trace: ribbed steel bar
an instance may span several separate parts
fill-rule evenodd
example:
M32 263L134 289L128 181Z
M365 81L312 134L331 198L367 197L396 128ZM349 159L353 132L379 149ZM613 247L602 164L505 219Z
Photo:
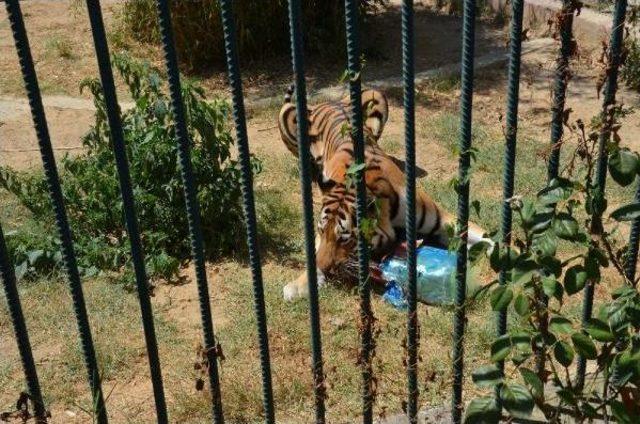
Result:
M608 61L607 78L605 83L601 116L602 127L599 134L598 153L595 175L594 197L604 198L606 184L608 156L607 145L611 138L611 129L614 123L612 107L616 102L617 81L619 69L621 63L620 58L623 46L624 27L627 4L627 0L616 0L608 53ZM592 315L594 290L596 282L591 279L586 282L583 297L582 324L584 328ZM583 387L586 370L586 358L579 356L577 364L576 377L576 387ZM591 231L596 234L602 231L602 213L596 210L591 219Z
M363 423L372 423L373 415L372 358L373 341L372 336L373 314L371 308L371 290L369 278L369 262L368 241L360 232L358 238L358 256L359 270L358 274L360 302L361 347L359 359L363 382ZM349 88L351 105L350 110L350 118L351 134L354 144L354 164L364 164L365 160L363 128L363 113L361 105L361 76L359 20L359 1L353 0L345 0L345 10L347 49L347 69L349 77ZM366 216L367 203L364 176L365 169L358 171L355 178L356 184L356 220L358 229Z
M570 66L569 61L574 47L573 32L573 20L575 9L575 0L563 0L562 8L556 17L556 22L560 40L560 47L556 62L552 109L550 152L547 173L547 183L558 177L560 156L563 136L564 114L567 87L570 76ZM545 346L540 346L535 353L536 373L541 374L545 366ZM542 292L541 301L544 305L548 305L548 297ZM543 317L542 327L546 328L548 321L547 317Z
M556 61L555 78L553 94L551 134L551 150L548 163L548 180L550 181L558 176L560 153L563 134L563 119L565 104L567 84L570 76L569 61L574 44L572 31L575 8L575 0L563 0L563 5L561 10L556 17L561 45Z
M232 0L219 0L225 43L226 57L233 104L234 117L242 177L243 204L245 216L250 265L251 269L254 294L254 308L256 313L261 364L263 389L263 402L266 423L275 423L275 417L272 388L272 383L267 320L266 314L261 263L257 235L257 224L253 186L253 179L245 113L239 58L236 37L236 26L234 21Z
M413 0L404 0L402 4L402 32L404 100L406 183L406 214L405 219L407 246L408 287L407 294L408 309L407 324L407 387L408 391L407 408L407 416L411 424L417 423L419 389L418 388L418 359L419 335L419 323L417 313L417 282L415 201L416 197L416 191L415 168L416 164L415 141L415 84L414 75L415 71L414 60L414 9Z
M9 256L2 227L0 227L0 272L11 319L27 385L30 397L34 407L34 414L36 422L40 424L47 422L47 414L42 395L27 329L17 287L15 274L12 262Z
M175 123L175 130L178 146L178 154L181 176L183 184L192 254L195 270L204 340L204 351L207 355L209 383L212 396L213 420L216 424L222 424L224 421L220 389L217 359L217 348L214 332L205 262L203 238L200 219L200 210L197 198L197 189L193 174L190 154L191 144L182 97L179 71L176 52L174 43L169 0L157 0L157 6L161 38L165 57L171 101L171 107Z
M464 0L463 13L461 84L460 108L459 165L457 188L458 196L457 225L457 235L459 239L459 244L457 254L456 287L453 342L453 383L452 406L452 421L456 424L461 422L463 409L462 396L463 373L464 336L466 316L465 304L466 300L467 250L469 207L470 151L471 147L472 113L474 66L475 18L476 7L475 0Z
M129 239L143 326L144 335L147 349L158 423L168 423L166 404L152 310L150 299L148 278L146 274L144 256L139 230L124 137L110 59L109 51L100 4L100 0L86 0L87 8L90 20L98 65L104 96L111 137L123 203L123 210Z
M28 98L49 191L54 211L56 224L61 242L63 261L70 288L74 311L76 317L81 345L92 395L93 412L98 423L103 424L108 422L100 380L99 372L81 283L76 260L71 233L65 207L57 169L52 147L37 77L25 27L21 8L18 0L6 0L5 4L13 35Z
M511 242L512 220L512 210L508 200L512 198L514 193L515 165L518 122L518 109L521 62L522 38L523 8L524 0L512 0L512 8L510 32L510 46L508 77L505 137L505 155L503 173L503 199L501 221L501 236L504 246L510 246ZM507 332L507 311L500 311L497 318L497 330L499 337ZM498 283L506 285L509 275L509 271L501 270ZM503 371L504 362L500 361L497 366Z
M311 332L312 362L316 424L325 423L325 385L323 367L318 294L315 250L314 231L313 202L311 186L311 163L310 144L308 134L307 104L303 46L303 37L301 25L301 9L300 0L289 0L289 16L292 58L292 63L295 81L297 120L297 133L303 210L307 275L309 294L309 308Z
M640 236L640 218L636 218L632 223L629 240L629 246L625 261L625 274L630 283L635 283L636 273L636 267L638 255ZM634 201L636 202L640 202L640 181L638 181Z

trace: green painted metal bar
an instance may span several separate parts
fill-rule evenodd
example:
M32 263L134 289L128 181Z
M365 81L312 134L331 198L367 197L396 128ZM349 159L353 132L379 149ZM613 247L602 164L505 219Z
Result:
M71 231L66 212L58 174L39 86L31 53L19 0L4 0L13 35L31 111L48 187L54 210L56 224L61 243L64 266L68 280L79 333L80 340L92 395L95 418L99 424L104 424L108 422L100 380L100 376L85 303L84 296L74 250Z
M616 0L608 54L608 64L609 68L604 89L603 103L601 115L603 125L599 133L598 152L595 175L594 198L604 198L607 174L608 151L607 146L611 138L611 128L614 122L614 118L610 109L616 102L617 81L622 53L627 0ZM583 295L582 326L585 327L592 314L594 293L596 281L588 280L585 286ZM579 355L577 364L576 377L576 387L583 387L585 378L587 359ZM602 212L595 210L591 219L591 233L600 233L602 229Z
M550 181L558 176L561 145L563 134L563 119L567 87L570 75L569 61L574 44L572 31L575 8L575 0L563 0L563 6L560 13L557 18L558 28L561 43L559 53L556 59L555 80L554 84L552 110L551 143L551 150L548 163L548 180Z
M311 182L311 164L310 143L308 133L307 104L303 47L303 37L301 25L301 9L300 0L289 0L289 17L291 41L292 63L295 80L296 102L297 117L305 117L305 119L297 119L297 133L303 210L307 275L309 294L309 308L311 332L312 360L312 366L314 390L315 418L317 424L325 424L325 385L323 367L318 294L314 233L313 200Z
M242 177L243 204L246 224L250 266L251 267L254 296L254 306L257 322L263 389L263 402L265 422L269 424L275 423L275 417L272 384L268 334L261 263L257 234L257 222L253 189L253 177L251 169L251 160L249 148L239 58L236 37L236 31L231 0L219 0L224 33L227 64L233 104L235 126Z
M2 227L0 225L0 274L2 278L3 285L16 340L30 397L34 407L34 413L35 421L39 424L47 423L47 413L43 399L32 351L26 324L20 300L12 261L9 256Z
M629 246L625 260L625 274L628 281L635 284L636 273L636 269L640 238L640 218L636 218L632 223L629 240ZM638 181L634 201L636 202L640 202L640 180Z
M192 253L195 269L204 339L204 351L207 357L207 368L212 399L213 421L217 424L224 423L217 359L218 347L216 343L212 318L208 283L205 266L204 247L200 216L200 209L197 197L197 189L193 173L190 154L191 145L182 96L179 71L171 21L170 0L157 0L156 4L158 13L161 37L164 52L171 98L171 107L175 123L175 129L178 147L178 154L181 176L184 187L184 191Z
M145 267L144 255L138 223L125 144L115 85L111 68L110 55L104 25L101 8L99 0L87 0L86 3L89 16L104 96L107 115L118 175L123 204L123 212L129 239L138 295L141 311L142 321L156 408L156 415L158 423L168 423L166 402L164 393L161 369L149 290L149 285Z
M414 22L414 7L413 0L404 0L402 4L402 33L404 105L405 139L406 205L405 228L406 226L408 283L407 298L408 307L407 318L407 388L408 392L407 407L407 417L411 424L417 423L419 389L418 388L418 358L419 336L419 324L417 312L417 300L416 219L416 182L415 171L416 163L415 140L415 80L414 49L415 45Z
M469 187L472 132L472 110L474 66L475 19L476 5L475 0L464 0L463 17L461 78L459 151L460 151L457 187L458 197L457 224L457 235L459 242L457 253L456 287L453 342L453 383L452 406L452 420L454 424L460 424L463 410L462 396L463 374L464 337L466 317L466 306L467 249L469 210Z
M511 14L508 75L505 139L505 155L503 173L503 199L501 221L501 238L504 246L510 246L512 237L512 210L508 200L512 198L514 194L516 149L518 124L518 109L521 65L522 35L524 0L511 0ZM499 336L506 334L507 328L507 311L500 311L497 317L497 332ZM509 271L501 270L499 278L499 284L506 285L510 275ZM500 361L497 365L503 372L504 368L504 361Z
M358 274L360 303L361 337L361 350L359 358L363 382L363 423L371 423L373 419L373 405L374 399L372 381L372 357L373 341L372 337L373 315L371 307L371 288L369 278L369 262L368 241L359 231L358 238L358 258L359 270ZM361 104L361 79L359 19L359 2L355 0L345 0L345 12L347 47L347 69L349 76L349 88L351 105L350 112L351 135L354 142L354 164L364 164L365 160L363 128L363 116ZM366 187L364 179L364 169L358 171L355 178L356 184L356 221L358 229L366 216Z

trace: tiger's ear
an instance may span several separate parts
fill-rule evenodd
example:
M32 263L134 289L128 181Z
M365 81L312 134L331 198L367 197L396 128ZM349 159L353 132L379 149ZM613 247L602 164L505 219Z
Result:
M375 139L378 140L382 134L385 125L388 119L389 112L387 100L383 93L377 90L369 89L362 92L362 106L364 126L368 128Z
M282 141L290 152L294 154L294 156L298 157L297 122L297 115L296 104L288 102L283 105L279 114L278 125ZM310 124L308 130L310 136L314 136L314 130ZM311 114L312 110L309 108L307 117Z
M385 96L379 90L369 89L363 91L361 95L361 105L363 116L363 123L366 128L368 128L375 140L379 139L383 131L385 125L388 119L388 102ZM350 104L350 98L346 96L341 101L347 108Z

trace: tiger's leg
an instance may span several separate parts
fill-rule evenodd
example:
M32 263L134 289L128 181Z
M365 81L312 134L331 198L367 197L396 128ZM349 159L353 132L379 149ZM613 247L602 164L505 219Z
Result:
M309 294L307 273L306 269L297 279L287 284L283 289L283 296L286 301L291 301L300 298L307 298ZM317 277L317 285L320 287L325 284L325 277L323 272L318 268L316 269ZM316 234L315 246L317 251L320 241L320 236Z
M467 246L470 247L478 243L485 242L489 244L488 254L491 252L495 243L491 238L486 236L486 231L476 224L472 222L468 222L467 239ZM447 231L447 227L455 225L456 220L454 216L444 211L440 210L440 216L441 218L439 228L435 233L444 245L449 245L449 236Z

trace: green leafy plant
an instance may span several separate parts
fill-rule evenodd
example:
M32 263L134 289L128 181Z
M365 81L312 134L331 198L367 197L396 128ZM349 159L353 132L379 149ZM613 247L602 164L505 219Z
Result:
M593 119L589 132L581 121L566 127L578 142L561 177L553 180L532 199L511 198L510 205L518 219L513 245L509 246L496 242L489 259L493 271L506 273L507 282L502 286L497 279L483 288L495 312L510 312L511 325L506 335L495 338L490 349L490 363L473 372L473 380L479 387L494 388L506 416L520 418L530 416L536 406L550 422L559 422L561 414L570 415L575 422L583 422L599 416L612 417L621 422L632 422L632 417L637 416L640 391L640 298L636 281L629 281L624 272L627 247L617 230L617 221L628 221L640 217L640 204L634 203L620 207L607 214L608 201L594 181L598 136L604 124L612 132L619 126L615 121L620 114L618 106L610 108L606 119ZM605 268L613 268L621 285L585 325L567 311L567 304L581 298L586 287L600 284ZM637 154L621 147L616 134L607 148L610 177L623 187L635 181L640 171L640 160ZM465 422L499 422L501 414L495 396L474 398L467 409ZM594 362L583 385L576 384L574 372L578 356ZM497 363L505 360L505 373L500 372Z
M132 108L122 113L122 123L130 166L131 177L149 274L154 277L175 278L181 261L190 257L182 182L179 173L175 128L168 97L165 93L158 72L147 64L135 61L125 55L114 55L113 64L126 83L134 103ZM61 183L75 237L79 265L85 274L108 270L114 271L129 270L129 247L124 224L121 198L101 85L97 79L87 79L81 83L81 90L90 90L96 107L95 123L82 140L87 152L79 156L63 158L60 163ZM211 256L232 252L244 238L243 229L236 224L242 220L239 164L230 156L233 143L228 124L229 104L221 99L206 100L202 89L193 83L184 82L182 89L191 144L191 160L198 193L206 251ZM11 251L20 275L25 276L51 271L61 260L56 240L33 233L28 235L19 233L9 238ZM41 172L18 172L4 166L0 171L0 185L15 195L39 222L52 222L52 213L46 182ZM253 160L253 173L261 172L260 161ZM131 277L127 271L125 280L131 282Z

